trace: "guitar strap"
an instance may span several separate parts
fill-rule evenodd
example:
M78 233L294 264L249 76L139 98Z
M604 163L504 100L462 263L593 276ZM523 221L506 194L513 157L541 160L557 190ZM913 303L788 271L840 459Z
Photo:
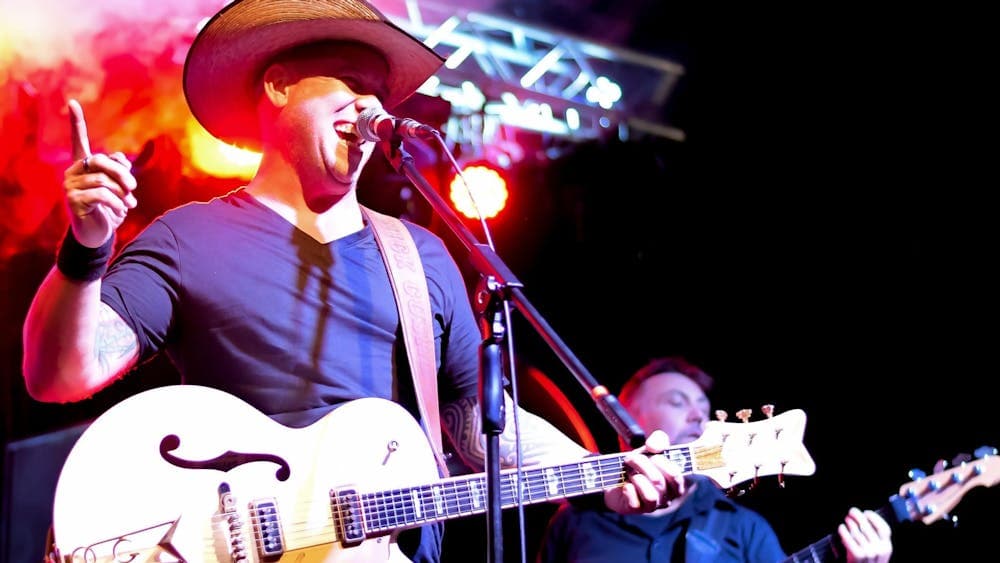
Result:
M437 372L433 338L432 316L426 279L415 243L405 225L397 218L377 212L362 206L362 211L372 228L376 241L383 256L396 301L422 423L430 442L442 476L447 477L449 473L443 452L437 389Z

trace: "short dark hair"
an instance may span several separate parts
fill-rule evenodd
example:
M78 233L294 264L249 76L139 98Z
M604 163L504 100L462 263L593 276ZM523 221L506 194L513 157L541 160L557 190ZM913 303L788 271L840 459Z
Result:
M655 375L665 373L679 373L689 378L697 384L707 395L714 385L714 378L698 367L679 355L654 357L632 374L624 384L619 395L619 400L626 408L630 408L638 389L645 380Z

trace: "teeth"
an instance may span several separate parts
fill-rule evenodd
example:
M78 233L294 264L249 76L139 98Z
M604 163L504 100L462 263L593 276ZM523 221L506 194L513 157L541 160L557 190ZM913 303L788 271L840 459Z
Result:
M357 133L353 124L342 124L335 126L335 130L341 138L353 143L357 143L361 140Z

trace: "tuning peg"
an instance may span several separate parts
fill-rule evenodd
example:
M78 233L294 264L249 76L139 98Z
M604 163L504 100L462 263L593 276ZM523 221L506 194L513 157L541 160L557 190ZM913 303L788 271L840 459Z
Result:
M997 455L998 451L996 447L986 446L982 446L973 451L977 459L980 459L988 456Z
M725 490L726 496L732 498L743 496L756 487L759 481L755 478L755 479L742 487L736 486L732 486Z
M943 471L947 468L947 461L943 459L938 459L933 468L933 473L939 473Z
M715 411L715 415L717 420L721 422L725 422L725 421L728 417L728 415L726 411L720 409Z
M774 404L766 404L761 406L761 410L764 415L768 418L772 418L774 411Z
M966 453L962 453L957 455L952 459L951 464L954 466L958 466L963 464L973 459L973 455Z
M752 411L751 409L742 409L736 412L736 417L744 422L748 422L750 417L751 417Z
M909 470L908 475L911 480L918 480L922 479L926 477L926 473L922 470L914 468L914 469Z

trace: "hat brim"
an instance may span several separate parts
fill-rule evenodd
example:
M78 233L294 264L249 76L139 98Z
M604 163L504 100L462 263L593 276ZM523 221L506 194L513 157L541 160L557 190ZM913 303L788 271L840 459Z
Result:
M409 97L441 67L443 58L390 21L376 9L360 0L237 0L226 7L206 23L192 43L185 62L183 80L184 93L193 115L209 133L227 143L254 150L261 148L256 113L256 83L265 65L281 52L300 45L321 41L354 41L372 46L384 55L389 68L386 98L381 102L389 110Z

